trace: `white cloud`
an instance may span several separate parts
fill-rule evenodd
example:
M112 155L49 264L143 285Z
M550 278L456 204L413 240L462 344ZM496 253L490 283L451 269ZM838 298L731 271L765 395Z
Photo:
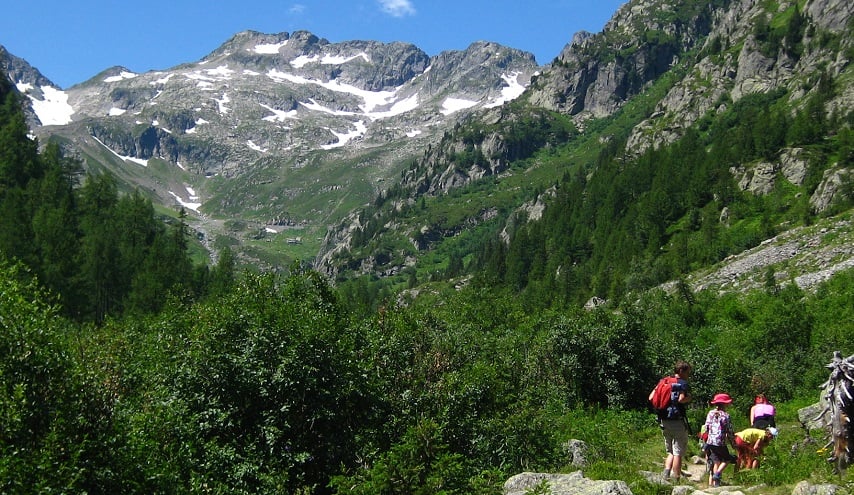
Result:
M415 15L416 10L411 0L378 0L380 4L382 11L394 17L404 17L408 15Z
M306 8L305 5L301 4L295 4L290 7L289 12L292 14L300 14L304 12Z

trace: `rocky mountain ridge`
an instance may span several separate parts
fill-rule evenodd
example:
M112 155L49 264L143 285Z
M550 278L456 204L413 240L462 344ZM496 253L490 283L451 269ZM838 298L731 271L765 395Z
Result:
M781 92L790 95L787 100L793 118L828 81L838 81L818 120L844 119L854 101L854 85L850 84L852 49L849 36L854 3L837 0L811 0L802 5L786 1L771 8L765 3L754 0L725 0L708 3L637 0L622 5L600 34L578 33L555 60L532 80L531 86L516 103L516 112L495 109L481 113L472 125L432 148L404 175L402 187L409 192L409 203L420 195L441 196L481 178L506 176L509 162L530 156L513 154L508 144L514 131L512 122L525 112L555 112L569 117L581 132L594 123L618 114L631 102L644 98L648 110L632 123L621 152L627 160L681 139L690 129L707 124L746 97ZM823 157L814 150L783 148L762 160L736 161L729 170L741 189L757 195L767 195L779 184L803 187L806 175ZM835 164L826 169L810 198L810 207L817 213L826 212L846 194L852 171L846 164ZM357 213L349 218L358 219L330 234L318 263L329 273L338 273L333 261L352 246L352 233L360 230L368 219ZM412 238L419 226L396 221L402 237ZM527 204L540 203L539 198L527 198L513 206L522 212ZM469 163L457 159L472 154L480 158ZM447 237L458 235L459 229L447 228ZM599 143L607 143L615 136L601 135ZM721 222L726 224L729 211L720 211ZM483 211L495 211L508 205L496 205ZM387 212L379 211L376 218L385 218ZM360 266L376 266L370 260ZM566 161L582 160L569 155Z
M23 60L6 53L0 65L29 103L32 133L42 140L58 140L90 170L108 169L130 188L140 188L160 204L175 208L182 206L201 222L217 218L222 222L236 221L251 224L240 236L276 233L262 227L282 217L309 228L308 240L324 233L328 222L371 199L401 169L403 161L420 153L462 117L477 109L496 107L519 96L540 68L531 54L489 42L478 42L461 51L447 51L431 57L412 44L363 41L331 43L308 32L268 34L249 31L238 33L199 62L183 64L166 70L136 74L122 67L113 67L63 92Z

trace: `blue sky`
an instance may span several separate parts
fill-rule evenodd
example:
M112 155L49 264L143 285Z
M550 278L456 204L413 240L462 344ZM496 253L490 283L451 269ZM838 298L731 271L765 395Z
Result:
M292 32L304 29L333 43L352 40L401 41L413 43L431 56L445 50L462 50L475 41L491 41L533 53L541 66L552 61L576 31L599 32L624 0L257 0L151 0L136 2L109 0L40 0L32 3L18 0L5 3L0 21L0 43L13 54L26 60L63 89L84 81L111 66L122 65L135 72L170 68L181 63L198 61L236 33L248 29L267 33Z

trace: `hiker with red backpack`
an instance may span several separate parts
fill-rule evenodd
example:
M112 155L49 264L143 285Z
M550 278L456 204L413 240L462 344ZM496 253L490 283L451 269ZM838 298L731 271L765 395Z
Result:
M677 482L681 479L682 457L687 454L689 431L685 407L691 400L690 391L688 381L692 368L687 362L679 360L674 366L674 375L662 378L649 395L649 400L656 413L664 437L667 456L665 461L663 474L666 479L671 477Z

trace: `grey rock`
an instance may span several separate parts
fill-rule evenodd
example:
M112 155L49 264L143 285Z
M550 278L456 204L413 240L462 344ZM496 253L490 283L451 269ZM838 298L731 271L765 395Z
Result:
M291 216L319 232L343 218L349 211L322 211L317 203L337 205L342 197L351 197L351 205L367 203L385 187L384 181L398 178L407 158L420 155L453 126L471 113L496 108L518 96L539 68L532 54L489 42L476 42L464 50L447 51L431 57L411 43L360 41L333 43L305 31L271 34L247 31L236 34L199 61L162 70L134 73L123 66L112 67L64 91L73 110L71 122L49 126L39 121L32 108L46 98L42 88L59 89L27 64L2 49L0 59L4 75L26 91L31 128L42 143L54 137L69 145L68 154L82 158L85 166L108 169L131 186L147 192L154 202L177 207L176 197L189 201L188 188L196 190L202 214L232 216L236 211L243 221L265 221L264 217ZM449 173L443 187L454 187L481 176L500 172L507 165L506 146L499 140L487 140L482 147L490 161L467 177ZM352 185L373 184L356 188L363 197L352 202ZM138 166L151 159L159 161L157 167Z
M813 484L807 481L800 481L795 487L792 492L792 495L835 495L839 493L843 493L843 489L837 485L831 484Z
M563 444L563 451L567 457L568 464L571 466L581 468L586 467L588 463L588 456L589 448L586 442L575 439L571 439Z
M803 184L804 179L806 175L808 164L803 148L790 148L782 151L780 155L780 170L789 182L799 186Z
M836 202L845 198L845 194L851 190L851 183L854 178L854 173L852 170L843 168L833 168L825 171L822 180L810 199L810 204L815 211L820 212L826 211L829 208Z
M505 482L503 491L504 495L523 495L542 486L547 486L551 495L631 495L632 493L625 481L602 481L586 479L581 472L566 474L534 473L527 472L513 476Z
M823 281L839 271L854 267L854 230L850 219L844 216L820 226L797 227L765 241L756 247L725 259L722 263L708 271L697 273L685 279L692 291L712 290L721 291L745 291L762 287L769 267L780 271L775 274L779 281L793 280L803 290L813 290ZM675 291L676 282L668 282L660 287L666 291Z
M803 427L808 431L813 430L822 429L828 424L829 420L824 412L827 407L825 403L819 402L798 410L798 418Z
M739 181L739 186L742 190L746 190L761 195L768 194L773 190L779 166L775 163L765 162L761 162L756 164L745 173L744 173Z

